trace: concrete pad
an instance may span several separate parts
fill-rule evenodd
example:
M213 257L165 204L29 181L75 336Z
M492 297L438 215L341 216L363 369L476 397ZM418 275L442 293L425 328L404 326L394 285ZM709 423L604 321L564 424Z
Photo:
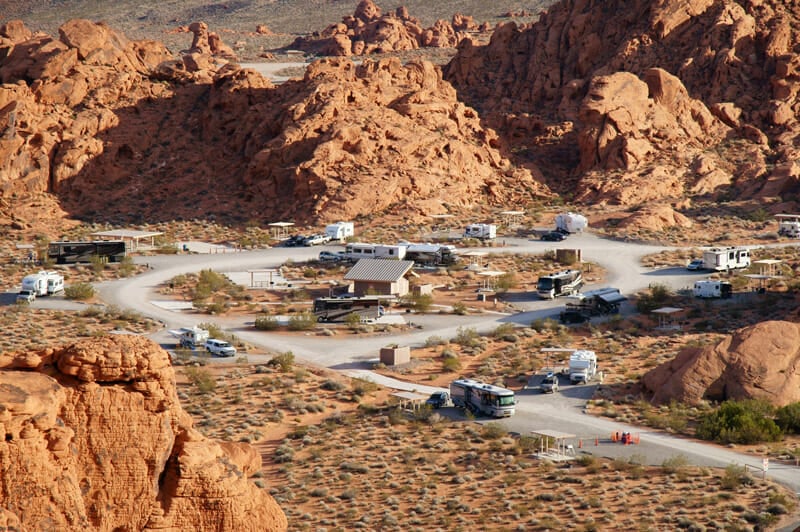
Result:
M167 310L174 311L193 310L194 308L192 302L188 301L162 300L151 300L150 303L160 308Z

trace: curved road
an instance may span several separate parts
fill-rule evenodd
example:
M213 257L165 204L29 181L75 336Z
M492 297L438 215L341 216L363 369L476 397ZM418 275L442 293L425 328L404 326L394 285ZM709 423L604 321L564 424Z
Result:
M666 459L680 454L697 464L723 467L733 462L761 470L761 457L737 453L727 449L623 424L585 414L583 408L592 391L592 386L568 386L557 394L547 397L529 390L518 394L519 404L515 416L502 422L512 430L524 434L533 429L545 428L574 434L584 442L583 451L606 456L638 455L651 464L660 464ZM527 326L536 319L557 315L561 302L540 301L532 293L530 301L514 302L525 311L514 314L486 314L467 316L439 315L412 315L412 319L419 328L413 332L365 338L351 337L335 339L313 335L290 337L255 330L250 323L240 319L204 317L204 321L212 321L250 343L272 351L291 351L300 359L358 376L363 376L390 387L427 393L436 389L382 377L368 370L381 347L393 342L414 346L421 345L432 335L448 338L456 335L458 327L471 327L486 333L505 321ZM129 308L163 322L167 329L190 325L191 318L154 304L160 298L155 288L177 275L210 268L220 273L277 267L290 259L296 262L315 258L321 250L336 250L334 246L308 248L276 248L246 252L204 255L167 255L136 258L137 262L150 264L150 270L135 277L99 284L98 291L107 303ZM583 260L598 264L607 271L607 285L617 287L626 295L655 283L664 284L674 289L691 287L695 281L706 277L707 273L693 273L680 268L646 269L641 264L641 257L669 248L610 240L588 233L570 236L565 242L557 243L505 238L506 247L480 250L495 253L537 253L556 248L581 249ZM797 468L772 464L767 475L800 493L800 472ZM636 446L623 446L604 442L613 431L627 431L641 434L641 444ZM166 332L154 334L156 340L166 340ZM258 355L248 355L251 360L257 362Z

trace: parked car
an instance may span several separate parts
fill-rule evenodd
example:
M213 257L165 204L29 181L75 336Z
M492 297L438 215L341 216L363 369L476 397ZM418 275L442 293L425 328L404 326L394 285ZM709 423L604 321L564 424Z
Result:
M340 261L344 258L342 254L326 251L321 251L318 257L320 261L331 261L336 262Z
M21 303L27 303L29 304L34 302L36 298L35 292L30 290L21 290L16 297L16 302Z
M304 246L308 246L321 245L330 242L330 237L324 234L314 234L304 239L303 244Z
M236 350L229 342L216 339L208 339L205 343L206 351L215 356L228 357L236 356Z
M541 237L541 241L562 241L566 239L567 235L562 232L558 231L551 231L543 234Z
M297 234L291 236L287 239L283 241L283 247L295 247L303 245L306 238L304 235Z
M439 391L431 394L431 395L426 401L426 405L436 409L453 405L450 399L449 393L445 391Z
M555 373L551 372L544 377L540 387L543 393L554 393L558 391L559 385L558 377Z
M686 269L692 271L704 270L704 262L702 258L694 258L687 264Z

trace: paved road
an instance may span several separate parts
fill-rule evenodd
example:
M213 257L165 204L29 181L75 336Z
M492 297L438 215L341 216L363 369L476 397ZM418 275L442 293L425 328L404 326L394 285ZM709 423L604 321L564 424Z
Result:
M378 376L368 370L376 360L379 348L393 342L419 347L430 336L453 337L459 327L471 327L486 333L505 321L528 326L535 319L557 315L561 302L540 301L532 294L529 300L522 298L513 304L525 310L515 314L487 314L464 316L442 315L411 315L410 320L419 327L406 333L364 338L354 336L334 339L312 334L290 337L255 330L245 319L204 317L202 321L213 321L250 343L277 352L292 351L298 359L374 380L386 386L429 393L431 388ZM604 443L597 446L585 445L582 450L606 456L616 456L634 453L643 456L647 463L660 464L665 459L682 453L693 463L722 466L735 462L759 469L762 458L740 454L731 450L619 424L613 421L583 414L583 407L592 389L585 387L566 387L558 394L546 396L533 392L519 394L520 403L515 417L504 421L512 430L523 434L535 429L547 428L572 433L593 443L595 437L605 438L614 431L640 432L642 444L629 447ZM151 270L133 278L103 283L97 287L104 301L123 307L129 307L164 322L166 329L194 325L195 317L154 305L153 301L161 299L155 291L160 284L179 274L210 268L220 272L276 267L290 259L296 262L315 258L323 249L336 250L331 245L311 248L275 248L251 252L145 257L136 260L150 264ZM647 269L641 265L641 257L668 248L609 240L585 232L558 243L506 238L506 247L490 249L494 253L541 253L545 250L558 248L581 249L583 260L596 263L607 271L607 285L619 288L623 294L631 294L654 283L664 284L674 289L690 288L695 280L704 278L708 274L689 272L682 268ZM800 492L800 470L772 465L768 475ZM168 342L165 332L154 335L157 341ZM248 357L256 363L261 357Z

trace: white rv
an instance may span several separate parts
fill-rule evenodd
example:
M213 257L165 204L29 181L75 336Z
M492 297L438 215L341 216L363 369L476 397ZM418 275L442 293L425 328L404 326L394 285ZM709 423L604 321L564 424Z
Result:
M597 370L597 360L595 352L586 350L577 350L572 353L569 362L569 370L570 382L574 384L582 382L587 383L595 377Z
M467 238L492 239L496 238L496 225L492 224L474 223L466 226L463 236Z
M169 330L168 332L179 340L180 347L191 348L202 346L209 338L209 331L205 329L196 326L194 327L185 327L175 330Z
M326 226L325 233L332 240L343 241L349 237L354 236L354 222L345 222L341 221Z
M513 391L511 390L469 379L458 379L450 383L450 395L454 405L468 410L475 413L480 413L496 417L509 417L514 414L516 402Z
M576 294L584 285L581 271L570 269L539 277L537 284L537 292L540 297L544 299L553 299L559 296Z
M397 245L374 245L374 254L372 258L404 260L408 246L403 244L399 244Z
M555 217L556 230L565 233L576 233L584 231L588 225L588 221L586 217L577 213L568 212L559 214Z
M352 261L356 261L363 258L368 258L372 259L375 258L376 244L360 243L352 243L346 245L343 254L345 258Z
M54 271L41 271L36 273L25 276L22 281L22 290L33 292L37 296L51 295L64 290L64 279L62 275Z
M712 248L704 251L703 256L703 264L705 270L726 271L734 269L740 269L749 267L751 263L749 250L743 247L728 247L724 248Z
M717 280L703 280L695 282L693 290L694 296L700 298L721 298L726 299L732 297L732 284L729 282Z

